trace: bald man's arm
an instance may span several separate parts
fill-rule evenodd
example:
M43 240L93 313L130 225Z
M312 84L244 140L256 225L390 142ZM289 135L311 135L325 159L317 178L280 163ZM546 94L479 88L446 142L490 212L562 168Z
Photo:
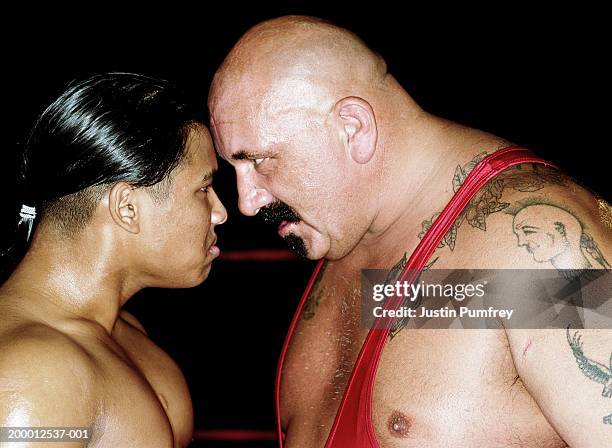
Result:
M599 270L594 274L603 275L595 280L591 274L581 280L581 288L589 288L589 282L598 282L603 285L603 297L590 297L598 299L594 305L586 293L581 295L585 309L581 311L587 328L594 317L600 321L599 329L551 329L507 330L508 340L517 371L523 383L553 427L571 447L595 447L612 446L612 300L608 286L610 282L610 262L612 255L612 243L609 219L611 210L610 205L601 199L594 198L579 203L569 196L552 195L546 202L546 206L535 210L536 205L526 205L535 209L533 214L520 213L515 216L536 229L545 227L548 219L553 224L548 231L554 236L565 237L564 244L568 246L572 245L571 232L580 232L575 239L579 247L574 256L564 259L566 273L575 270L576 276L585 268ZM574 191L580 188L570 183L567 188ZM535 233L519 236L528 240ZM537 255L539 247L534 246L533 255ZM534 239L534 245L544 240ZM556 210L553 204L558 204L560 208ZM572 223L574 217L579 224Z
M523 383L551 424L570 447L596 447L611 446L612 440L612 330L587 330L558 329L554 330L508 330L510 345L517 370Z
M95 419L95 406L93 392L94 372L91 360L78 346L68 338L53 330L37 327L33 331L27 330L0 341L0 427L92 427ZM83 446L82 440L80 443L63 442L61 446ZM49 444L28 443L20 446L36 447Z

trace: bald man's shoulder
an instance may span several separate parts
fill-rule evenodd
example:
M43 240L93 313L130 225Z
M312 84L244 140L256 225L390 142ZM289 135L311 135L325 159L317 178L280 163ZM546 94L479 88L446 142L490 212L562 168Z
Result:
M434 258L439 257L438 267L467 268L548 268L553 269L592 268L596 269L609 268L612 257L612 211L608 202L557 169L531 164L522 164L507 169L488 182L469 202L443 240ZM432 224L424 222L424 227Z

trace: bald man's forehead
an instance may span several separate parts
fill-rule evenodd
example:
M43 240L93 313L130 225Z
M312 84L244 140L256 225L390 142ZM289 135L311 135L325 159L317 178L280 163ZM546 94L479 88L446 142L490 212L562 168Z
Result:
M281 116L289 110L315 110L321 112L329 111L333 105L335 98L328 88L317 84L312 74L304 71L296 73L292 72L283 77L259 77L254 74L246 74L229 82L221 83L216 89L210 103L210 109L219 121L229 121L233 115L238 115L252 119Z
M386 74L386 65L382 59L371 51L358 37L348 31L317 18L290 16L261 23L247 32L232 49L215 75L212 85L209 107L212 112L219 104L228 107L248 101L266 101L284 108L286 101L310 107L318 107L325 99L327 107L331 99L335 102L346 96L362 96L370 92L370 88L377 87Z
M225 152L234 152L236 147L242 150L245 145L251 148L264 148L288 142L307 131L315 123L323 125L326 115L333 106L333 101L328 92L313 87L312 82L307 76L271 80L264 86L255 82L251 76L245 76L235 86L225 85L223 91L216 92L218 96L211 107L211 116L218 138L222 142Z
M230 111L226 114L219 113L211 115L211 124L218 147L224 158L229 158L237 152L255 152L268 151L294 145L298 142L306 140L314 140L325 125L323 115L305 112L302 108L285 108L282 113L271 114L261 113L254 115L239 114L236 110Z

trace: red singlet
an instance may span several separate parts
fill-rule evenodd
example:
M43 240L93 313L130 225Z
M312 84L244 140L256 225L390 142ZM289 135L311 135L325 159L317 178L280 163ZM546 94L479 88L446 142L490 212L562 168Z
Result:
M372 423L372 403L373 387L379 362L388 337L390 321L381 329L370 329L355 363L332 427L324 448L379 448ZM469 201L488 181L508 167L523 163L540 163L556 168L555 165L536 156L528 150L517 147L507 147L491 154L479 162L469 174L461 186L424 236L408 260L398 280L411 282L424 267L445 235ZM280 420L280 389L282 368L289 343L306 300L324 261L323 259L317 264L293 318L279 358L276 382L276 401L277 429L280 447L283 448L283 437Z

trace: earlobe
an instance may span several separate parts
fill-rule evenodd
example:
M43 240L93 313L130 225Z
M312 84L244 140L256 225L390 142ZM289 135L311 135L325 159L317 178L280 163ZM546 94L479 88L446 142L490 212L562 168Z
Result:
M124 182L119 182L112 187L109 193L109 211L112 218L115 223L122 228L127 231L134 234L139 233L139 211L135 199L134 190L132 186Z
M351 158L358 163L363 164L367 163L371 160L376 150L377 134L377 127L374 112L370 104L362 98L356 97L346 97L336 103L334 109L342 124L342 130L346 139L350 153Z

